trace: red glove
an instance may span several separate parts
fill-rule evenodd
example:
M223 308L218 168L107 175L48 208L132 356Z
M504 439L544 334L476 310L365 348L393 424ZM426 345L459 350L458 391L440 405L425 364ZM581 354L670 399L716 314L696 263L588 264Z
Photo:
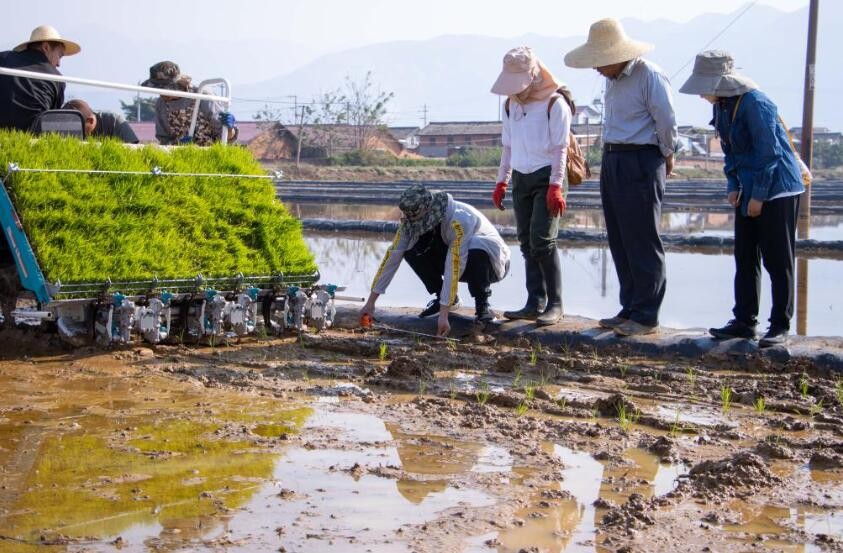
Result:
M549 214L554 217L560 215L565 211L567 206L560 185L550 185L547 192L546 199L546 204Z
M493 202L495 206L500 210L504 210L503 201L506 194L507 186L506 182L498 182L492 196Z

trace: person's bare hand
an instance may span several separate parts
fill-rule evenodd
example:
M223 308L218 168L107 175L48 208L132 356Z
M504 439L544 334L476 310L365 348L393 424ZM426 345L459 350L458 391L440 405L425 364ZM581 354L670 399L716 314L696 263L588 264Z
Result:
M763 206L763 202L752 198L749 202L747 211L749 217L757 217L761 215Z
M447 313L444 314L440 313L437 323L437 336L441 336L444 337L448 335L450 331L450 326Z
M730 192L729 192L727 197L729 205L733 207L738 207L738 201L739 195L738 191L732 191Z
M672 154L665 157L666 168L666 177L669 177L673 175L674 163L674 155Z

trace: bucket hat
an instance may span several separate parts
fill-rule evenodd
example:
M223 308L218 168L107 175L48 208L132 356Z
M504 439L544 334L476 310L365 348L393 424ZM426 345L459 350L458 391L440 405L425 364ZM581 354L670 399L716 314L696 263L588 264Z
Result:
M531 48L524 46L511 49L506 53L503 59L503 67L497 79L491 89L492 93L506 96L518 94L526 89L540 73L540 68L537 56Z
M566 65L573 68L593 68L606 66L631 60L653 50L655 45L634 40L627 36L619 20L611 18L607 18L598 21L591 25L586 43L567 53L564 59Z
M402 213L401 222L409 236L417 237L431 230L443 220L448 205L449 195L441 191L431 191L421 184L415 184L404 190L399 199L399 208Z
M160 61L149 68L149 78L141 83L141 86L156 88L171 89L188 90L191 79L189 76L181 74L179 66L175 62L169 61Z
M21 52L27 49L30 44L40 42L55 42L62 43L65 49L64 56L71 56L80 52L81 48L78 43L62 38L59 32L53 27L49 25L42 25L34 29L31 33L30 39L20 44L14 48L14 51Z
M737 96L758 88L757 84L749 78L736 72L734 66L734 59L728 52L717 50L711 50L700 53L696 57L692 74L680 89L680 93L696 95L707 95L723 97Z

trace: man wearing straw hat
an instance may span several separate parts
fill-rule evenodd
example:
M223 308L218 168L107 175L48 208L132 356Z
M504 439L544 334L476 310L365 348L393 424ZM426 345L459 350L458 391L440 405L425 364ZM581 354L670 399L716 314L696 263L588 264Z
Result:
M4 75L0 75L0 128L29 130L38 114L51 109L60 109L64 101L65 84L62 83ZM48 25L42 25L33 30L30 39L16 46L13 51L0 52L0 67L58 75L61 57L74 55L80 52L81 48L77 43L64 39L55 28Z
M664 248L658 231L666 177L672 171L677 132L669 81L659 67L640 56L654 49L652 45L629 39L618 20L604 19L591 25L587 42L564 56L566 65L576 68L593 68L607 79L604 104L603 139L604 147L601 168L601 197L609 244L619 281L621 310L616 316L600 320L600 326L611 329L623 336L647 334L657 331L659 310L665 294L666 282Z

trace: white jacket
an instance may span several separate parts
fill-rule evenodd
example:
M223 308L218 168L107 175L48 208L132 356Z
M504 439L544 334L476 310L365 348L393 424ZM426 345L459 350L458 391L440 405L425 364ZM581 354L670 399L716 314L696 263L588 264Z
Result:
M487 253L499 281L506 276L510 259L510 250L490 221L476 209L468 204L456 201L450 196L443 220L439 226L442 239L448 246L442 289L439 296L441 305L451 305L456 297L459 280L465 270L469 250L478 249ZM386 253L372 284L372 291L379 294L385 293L401 262L405 252L416 244L418 237L411 238L404 232L403 225L400 225L392 243Z

